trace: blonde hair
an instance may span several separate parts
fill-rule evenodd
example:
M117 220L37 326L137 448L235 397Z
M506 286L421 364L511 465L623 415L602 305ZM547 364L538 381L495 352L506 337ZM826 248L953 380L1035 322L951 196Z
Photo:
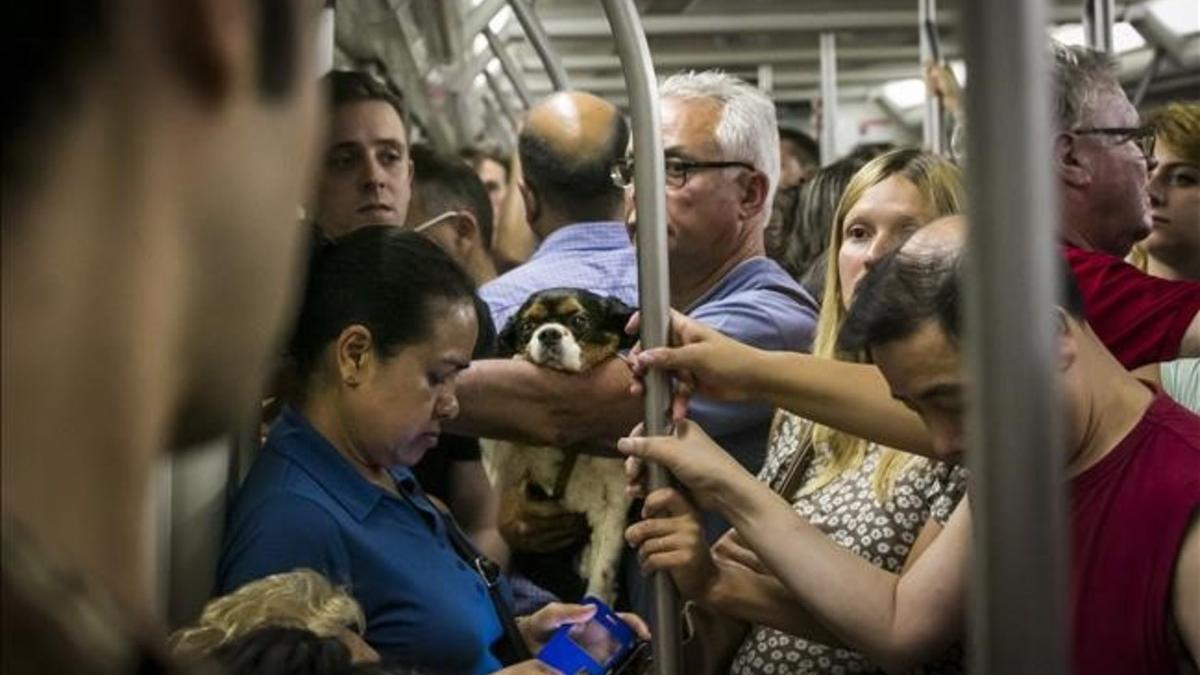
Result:
M197 624L173 633L168 641L171 649L176 655L196 657L203 656L253 630L268 626L275 626L308 629L320 637L337 637L342 630L351 629L360 634L365 630L365 617L359 604L342 589L333 585L323 576L309 569L298 569L291 572L272 575L246 584L230 594L208 601Z
M827 255L826 276L813 353L818 357L857 362L867 362L866 355L859 353L846 354L836 350L837 334L847 313L842 301L839 262L839 252L843 242L843 224L849 212L869 189L894 176L903 177L915 186L935 218L961 213L965 206L965 194L960 169L948 160L937 155L914 149L900 149L881 155L868 163L852 177L839 201L832 224ZM811 431L813 444L827 444L833 459L822 472L808 481L799 494L809 494L828 484L844 472L862 464L868 444L864 439L823 425L814 424ZM872 486L878 499L887 502L894 482L918 457L886 447L872 479Z

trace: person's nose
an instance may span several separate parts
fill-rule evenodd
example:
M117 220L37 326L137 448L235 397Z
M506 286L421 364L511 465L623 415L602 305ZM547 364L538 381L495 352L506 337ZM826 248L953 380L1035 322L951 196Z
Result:
M368 157L363 164L362 175L362 185L366 190L383 188L385 184L386 173L383 166L373 157Z
M865 269L869 270L894 247L894 243L890 237L884 236L877 236L871 243L866 252L863 263Z

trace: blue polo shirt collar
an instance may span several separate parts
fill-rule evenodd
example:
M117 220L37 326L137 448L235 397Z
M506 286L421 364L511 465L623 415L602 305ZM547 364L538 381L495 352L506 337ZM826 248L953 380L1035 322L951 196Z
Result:
M382 499L391 495L362 476L338 450L314 428L302 414L291 406L286 406L271 429L267 445L291 460L337 501L359 522L366 518ZM415 488L415 478L409 468L401 466L389 470L402 492L408 492ZM287 436L287 442L281 442Z
M571 224L557 229L542 241L529 260L533 260L548 254L567 251L590 251L618 249L632 245L624 223L617 221L596 221Z

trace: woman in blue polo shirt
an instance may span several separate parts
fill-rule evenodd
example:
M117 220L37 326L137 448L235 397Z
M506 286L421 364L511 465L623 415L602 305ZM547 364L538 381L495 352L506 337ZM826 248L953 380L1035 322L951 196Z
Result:
M560 624L590 619L590 607L558 605L517 621L516 629L507 635L493 599L470 554L456 550L453 521L425 496L410 469L437 440L442 422L456 416L455 375L469 365L477 331L473 283L438 247L417 235L382 226L365 228L320 247L311 260L308 285L290 350L304 385L304 402L285 409L273 427L232 509L218 571L219 592L228 593L247 581L301 567L314 568L350 590L366 612L366 640L389 661L456 673L489 673L505 665L496 655L515 632L533 650Z

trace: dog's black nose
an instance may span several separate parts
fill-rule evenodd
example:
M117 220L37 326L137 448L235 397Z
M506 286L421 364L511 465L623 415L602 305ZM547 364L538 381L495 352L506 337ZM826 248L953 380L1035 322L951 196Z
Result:
M562 333L560 329L552 327L546 327L538 333L538 340L546 345L559 343L562 338Z

